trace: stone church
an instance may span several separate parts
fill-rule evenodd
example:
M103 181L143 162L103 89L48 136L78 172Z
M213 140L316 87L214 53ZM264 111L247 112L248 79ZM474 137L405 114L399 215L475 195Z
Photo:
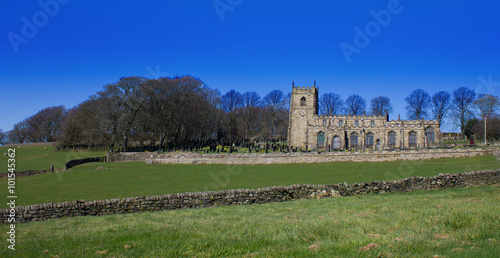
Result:
M431 148L440 145L440 129L438 121L422 120L389 120L389 114L380 116L360 115L342 115L322 116L318 115L318 89L315 81L314 86L306 87L295 87L292 81L292 91L290 103L288 137L288 145L293 148L315 150L375 150L401 148Z

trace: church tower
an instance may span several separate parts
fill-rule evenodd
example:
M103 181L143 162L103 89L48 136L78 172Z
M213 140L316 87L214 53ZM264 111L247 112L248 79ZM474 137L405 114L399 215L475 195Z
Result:
M311 148L312 140L313 135L308 135L309 124L312 124L314 117L318 115L318 90L316 87L316 80L314 86L300 87L295 87L294 82L292 82L292 90L290 104L290 106L288 136L288 146L295 148Z

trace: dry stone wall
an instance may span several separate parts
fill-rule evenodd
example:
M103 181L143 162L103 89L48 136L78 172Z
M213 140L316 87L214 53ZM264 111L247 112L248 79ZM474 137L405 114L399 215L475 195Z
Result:
M66 170L79 165L87 163L96 162L105 161L106 157L87 157L89 158L77 159L68 161L65 165Z
M419 177L412 177L401 180L391 181L374 181L366 183L313 185L308 184L285 186L278 186L251 190L247 189L229 190L214 192L184 193L153 196L116 199L110 199L95 201L86 201L82 200L67 202L50 203L33 205L0 210L0 223L8 223L8 217L15 213L16 223L35 221L42 221L50 219L80 216L97 216L115 214L124 214L138 212L221 206L253 204L260 204L272 202L280 202L304 198L312 198L346 196L351 196L365 194L373 194L435 189L484 185L494 185L500 183L500 170L487 170L485 171L469 172L457 174L442 174L438 176L425 178Z
M356 151L326 152L318 154L317 152L311 153L257 153L209 154L181 153L168 153L164 154L148 153L108 153L108 161L144 161L149 164L276 164L299 163L320 163L346 161L357 162L375 162L390 161L431 159L448 158L469 157L494 154L498 153L498 149L488 148L475 148L473 149L441 149L393 151Z
M41 174L50 173L52 172L48 170L28 170L26 171L18 171L14 172L16 178L20 177L37 175ZM0 173L0 178L6 178L11 173Z

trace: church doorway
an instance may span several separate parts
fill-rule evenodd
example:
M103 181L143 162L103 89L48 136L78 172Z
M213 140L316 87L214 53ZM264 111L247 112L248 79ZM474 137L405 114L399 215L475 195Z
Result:
M317 136L317 146L318 144L317 149L320 150L318 149L323 149L325 148L324 144L325 146L325 133L323 132L319 132Z
M340 150L341 148L340 144L340 140L338 136L335 136L332 141L332 149L336 150Z

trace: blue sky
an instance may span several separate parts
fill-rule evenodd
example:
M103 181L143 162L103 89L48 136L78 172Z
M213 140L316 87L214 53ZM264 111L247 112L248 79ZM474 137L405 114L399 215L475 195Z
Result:
M481 93L500 95L500 18L500 2L491 0L474 2L462 1L385 0L381 1L266 1L262 0L152 1L84 1L54 0L28 1L4 1L0 14L0 79L1 97L0 128L7 132L16 123L46 107L60 105L70 108L82 102L109 83L113 83L126 76L143 76L153 78L164 76L189 75L200 78L210 87L220 90L223 94L231 89L241 91L257 91L262 97L275 88L290 93L292 80L298 85L312 85L315 79L321 94L331 92L339 94L345 99L352 94L359 94L367 100L382 95L390 97L394 108L391 118L406 117L404 98L417 88L422 88L432 94L442 90L452 91L464 85ZM358 40L358 51L349 55L350 63L340 47L342 42L356 48L356 27L369 36L369 42ZM456 129L449 123L443 128L448 131Z

